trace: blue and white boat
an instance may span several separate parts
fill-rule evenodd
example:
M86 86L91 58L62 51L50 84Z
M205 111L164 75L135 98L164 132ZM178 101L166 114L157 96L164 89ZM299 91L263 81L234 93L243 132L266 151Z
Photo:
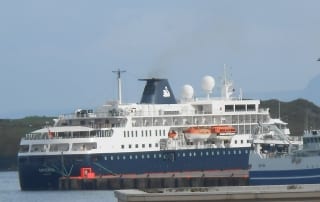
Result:
M271 185L294 184L316 184L320 183L320 130L308 130L304 132L302 149L289 150L283 153L274 147L272 152L264 152L264 149L260 146L263 144L256 144L256 150L250 154L250 162L249 181L250 185ZM289 140L287 144L282 145L288 145L287 149L296 144Z
M178 102L174 95L167 79L143 79L146 83L140 103L123 104L121 98L121 71L118 70L118 100L106 104L94 110L76 110L73 114L59 116L55 121L54 126L47 126L27 134L21 139L18 160L20 185L23 190L58 189L60 176L80 176L80 168L88 167L92 169L96 175L116 175L137 174L199 172L236 169L248 170L252 133L259 123L265 123L270 121L270 116L268 110L259 108L260 101L244 99L240 96L233 97L234 90L232 83L224 77L221 88L222 97L210 97L215 83L213 77L209 76L203 77L202 86L206 94L205 99L195 98L192 86L184 85L182 92L182 97ZM206 133L215 126L226 126L234 128L236 133L221 134L210 131L210 136ZM187 130L192 127L202 130ZM189 131L187 135L185 131Z

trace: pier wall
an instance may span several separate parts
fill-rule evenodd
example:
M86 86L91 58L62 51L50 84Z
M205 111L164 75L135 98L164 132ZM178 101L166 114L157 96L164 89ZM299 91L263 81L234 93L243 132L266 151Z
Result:
M168 188L191 187L198 187L221 186L241 186L248 185L248 171L244 170L237 170L235 171L219 171L201 172L179 173L162 173L154 174L136 175L96 176L88 178L86 177L61 177L59 180L59 190L108 190L131 189L141 189Z

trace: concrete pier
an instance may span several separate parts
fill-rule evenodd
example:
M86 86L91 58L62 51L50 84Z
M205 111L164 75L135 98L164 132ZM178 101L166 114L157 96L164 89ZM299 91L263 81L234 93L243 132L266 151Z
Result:
M211 201L218 202L269 202L282 202L286 201L295 202L313 202L320 201L320 184L314 185L283 185L261 186L245 186L229 187L231 186L223 187L204 187L182 188L178 188L156 189L143 191L139 190L118 190L114 192L118 202L173 202L185 201L190 202L207 202Z
M143 189L166 188L189 187L218 186L235 186L248 185L248 170L226 170L224 171L217 171L195 172L171 173L158 173L152 174L130 175L115 175L105 176L83 177L63 177L59 179L59 190L108 190L131 189Z

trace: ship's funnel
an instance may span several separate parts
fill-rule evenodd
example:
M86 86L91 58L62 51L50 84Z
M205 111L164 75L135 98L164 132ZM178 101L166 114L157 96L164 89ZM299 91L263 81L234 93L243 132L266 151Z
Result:
M150 79L140 79L138 80L145 81L146 81L146 83L142 96L140 103L143 104L177 104L177 103L171 88L167 79L159 79L154 78Z

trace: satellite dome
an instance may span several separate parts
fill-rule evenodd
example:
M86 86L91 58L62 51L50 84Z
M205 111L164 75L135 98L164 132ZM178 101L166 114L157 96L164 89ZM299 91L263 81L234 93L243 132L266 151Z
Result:
M207 76L209 75L205 76L204 76L202 80L202 89L205 91L209 93L212 92L213 89L215 85L215 81L213 77L211 76Z
M187 84L183 86L182 93L182 98L185 99L191 99L193 97L194 91L192 86Z

